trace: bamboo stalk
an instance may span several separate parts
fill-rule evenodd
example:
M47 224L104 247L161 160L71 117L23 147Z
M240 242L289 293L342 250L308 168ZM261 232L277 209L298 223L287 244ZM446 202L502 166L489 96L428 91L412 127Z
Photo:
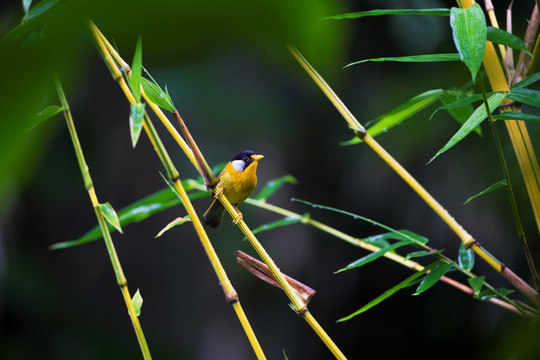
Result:
M131 298L127 284L127 280L124 274L104 217L99 207L99 203L97 197L86 161L79 140L68 103L58 78L55 79L57 91L63 108L64 114L69 131L81 171L84 183L87 190L98 221L111 262L115 273L116 280L122 294L141 349L144 359L151 359L151 355L141 326L133 304Z
M536 304L540 304L540 297L537 292L524 282L499 261L489 253L448 213L446 209L439 204L391 155L368 134L365 129L352 114L322 77L295 48L289 47L290 51L304 69L321 89L342 115L356 135L361 139L403 179L433 210L456 234L468 249L469 247L487 263L501 274L507 279L512 278L511 284L515 285L519 285L518 290L528 297ZM494 51L492 44L491 46L492 51Z
M179 174L173 164L156 131L146 113L143 123L145 131L154 146L159 157L167 171L167 173L181 199L182 203L186 209L192 220L193 225L214 270L225 293L226 300L231 304L254 351L257 359L266 359L263 351L247 318L239 301L238 296L229 279L217 255L188 196L180 181ZM112 47L104 36L94 24L90 21L90 28L93 36L114 78L119 84L129 102L132 104L136 102L129 87L120 73L113 58L125 68L127 65L114 50L114 57L110 54ZM197 168L197 163L191 151L188 146L172 126L170 126L170 131L177 142L186 153L195 167ZM158 107L149 100L141 86L141 93L148 103L155 111L159 109L158 116L162 121L165 116ZM164 124L169 129L170 124L167 119Z

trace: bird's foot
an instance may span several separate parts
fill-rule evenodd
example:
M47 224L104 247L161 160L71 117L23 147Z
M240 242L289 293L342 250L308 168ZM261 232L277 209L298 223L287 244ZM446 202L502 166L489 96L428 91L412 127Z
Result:
M216 197L216 198L223 193L223 188L221 187L216 187L214 191L214 197Z
M239 210L237 207L235 207L237 211L237 215L235 219L233 220L233 224L236 225L241 221L243 220L243 215Z

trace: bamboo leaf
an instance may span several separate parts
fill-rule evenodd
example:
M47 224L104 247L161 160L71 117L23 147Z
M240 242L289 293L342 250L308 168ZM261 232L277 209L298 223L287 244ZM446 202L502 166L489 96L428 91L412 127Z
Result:
M512 86L512 89L521 88L527 87L528 86L540 80L540 72L539 72L532 74L527 77L524 79L516 83Z
M23 10L25 14L25 16L27 15L31 6L32 0L22 0Z
M427 250L422 250L414 252L412 252L406 255L405 260L412 258L422 257L427 256L439 254L443 252L445 250L443 249L435 251Z
M418 278L422 276L432 268L438 263L436 262L429 265L422 270L413 274L395 286L390 289L386 291L381 295L351 314L336 321L338 322L342 322L350 319L370 309L390 297L398 291L409 286L412 283Z
M457 95L444 94L440 99L443 106L439 107L432 115L430 118L438 111L443 109L448 111L448 112L459 124L463 125L466 121L472 114L474 112L474 108L471 104L474 100L468 98L474 98L474 95L463 98ZM482 136L482 131L480 126L477 126L474 130L478 135ZM478 96L480 99L481 97L479 94Z
M44 14L50 9L56 5L59 1L60 0L43 0L27 12L26 14L23 18L23 22L25 22L31 20L40 16ZM29 3L28 6L30 5Z
M335 272L336 274L345 271L360 267L369 263L381 257L389 251L393 251L398 248L411 244L411 240L402 240L398 242L386 247L382 248L378 251L374 252L355 261L351 263L345 267Z
M396 108L374 120L377 123L368 129L368 134L374 137L381 133L386 132L390 129L406 120L435 102L446 92L441 89L437 89L433 90L427 91L414 97Z
M475 198L483 195L495 190L499 188L507 185L507 183L506 179L503 179L498 181L484 190L477 194L468 198L464 205L466 204Z
M178 217L165 226L155 237L155 238L160 237L164 233L174 227L177 226L181 225L187 222L191 221L191 219L188 214L188 216L182 217Z
M475 297L478 297L478 295L480 292L484 283L485 277L486 276L476 276L478 277L469 278L467 279L469 284L475 293Z
M172 192L169 188L165 188L131 204L118 212L118 216L121 226L126 226L132 223L139 222L157 213L165 210L173 206L180 204L180 201L174 192ZM50 246L49 249L53 250L66 248L81 245L101 238L102 236L99 226L97 225L81 237L75 240L57 243ZM208 191L199 191L193 192L194 186L192 184L193 180L188 179L181 182L186 191L191 191L188 195L191 200L207 197ZM113 230L113 226L109 226L109 230Z
M540 116L521 112L515 111L505 111L498 115L494 115L493 118L495 120L516 120L533 121L537 122L540 121Z
M433 8L429 9L378 9L360 12L348 13L337 15L325 17L324 16L323 20L334 20L351 19L360 18L368 16L396 15L425 15L446 16L450 16L450 9L442 8Z
M131 300L132 303L135 309L135 313L137 317L138 316L140 315L143 302L143 299L140 293L139 289L138 288L136 292L133 296Z
M130 115L129 119L130 125L130 131L133 149L136 145L140 136L143 125L143 121L145 113L145 104L143 103L130 104Z
M475 79L483 59L487 37L487 33L485 17L480 5L476 3L466 9L456 8L452 8L450 16L450 25L452 29L454 42L458 51L460 58L470 70L473 80Z
M140 102L141 94L140 88L142 72L142 39L139 35L136 46L131 68L131 77L129 81L130 86L134 97L135 97L136 102Z
M529 56L533 56L531 52L527 48L524 43L520 38L501 29L489 26L487 28L487 40L493 42L507 46L517 50L525 51Z
M110 203L107 202L103 204L98 204L98 206L102 214L107 222L115 228L121 233L122 233L122 231L118 216L116 212Z
M441 150L438 151L434 157L432 157L428 163L430 163L436 158L440 155L448 150L455 145L476 128L482 121L486 119L487 113L485 105L482 103L473 113ZM500 105L505 98L507 94L503 93L495 93L488 99L488 103L490 111L491 112Z
M288 216L270 223L262 225L252 230L253 234L257 234L264 231L268 231L280 227L287 226L299 223L305 221L310 218L310 214L305 214L301 217L295 216Z
M499 296L499 294L505 296L509 295L515 291L509 289L503 288L496 288L497 292L495 292L489 289L484 290L480 292L477 296L480 300L485 301L495 297Z
M279 178L267 182L261 191L255 197L256 200L266 201L270 197L286 183L297 184L297 180L294 176L290 175L286 175Z
M464 243L461 243L458 253L458 262L459 266L460 266L470 272L473 268L475 263L475 255L473 250L472 249L468 249L466 248Z
M439 281L442 276L451 269L455 262L449 263L444 262L441 260L439 260L434 263L436 264L430 272L426 276L420 284L413 295L415 296L419 295L430 288Z
M145 93L151 101L160 107L171 112L175 112L176 111L175 107L170 98L160 87L157 83L151 81L141 76L141 84L143 88Z
M427 243L428 239L411 231L402 229L395 232L390 232L371 236L360 239L361 241L372 244L381 248L388 246L390 246L390 242L387 240L407 240L414 239L419 242L423 243Z
M44 122L59 113L62 112L63 108L59 106L55 105L50 105L40 112L32 117L29 122L29 126L26 131L30 131L31 130L40 124Z
M537 107L540 107L540 91L523 88L515 88L508 94L508 98L519 102Z
M343 68L345 68L367 62L407 62L416 63L433 62L437 62L460 61L460 55L455 53L445 53L443 54L428 54L408 56L394 57L388 57L374 58L366 59L350 63Z

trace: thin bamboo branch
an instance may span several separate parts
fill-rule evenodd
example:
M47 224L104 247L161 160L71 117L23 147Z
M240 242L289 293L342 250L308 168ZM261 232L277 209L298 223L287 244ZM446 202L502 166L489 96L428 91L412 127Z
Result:
M81 171L85 186L89 194L104 240L114 270L117 283L123 296L133 326L143 355L144 359L151 359L151 355L141 326L133 304L131 298L127 284L127 280L124 274L104 217L99 207L99 203L97 197L90 174L88 166L85 160L68 103L58 78L55 79L57 91L63 108L64 114L69 131Z
M370 136L346 107L327 83L307 61L295 48L289 47L290 52L297 60L323 92L338 109L356 135L361 139L395 171L434 211L456 234L467 247L471 249L492 267L508 279L510 277L517 276L483 248L479 244L422 186L380 145ZM529 286L523 287L524 282L520 279L514 279L510 282L515 285L519 285L518 289L525 295L529 297L535 304L540 305L540 297L536 291ZM494 51L492 44L491 49Z
M485 0L485 9L488 14L488 16L493 27L498 28L499 28L498 22L495 13L493 4L491 0ZM502 58L505 59L506 55L506 50L504 46L505 45L499 44L499 48Z
M263 351L247 318L239 301L238 296L229 279L217 255L187 194L180 181L178 172L174 166L147 114L145 114L143 123L145 131L155 148L159 157L167 171L167 173L181 199L183 204L191 218L194 227L213 268L225 293L226 300L232 305L254 351L258 359L266 359ZM112 48L104 36L94 24L90 21L90 27L93 36L109 68L113 74L113 78L118 82L126 97L131 104L136 102L124 78L122 77L110 52ZM190 149L174 128L170 126L170 131L193 164L197 169L197 164ZM171 125L166 117L156 105L148 100L141 86L141 93L151 107L156 113L161 120L166 119L165 126ZM115 58L117 62L122 63L120 56L115 52Z
M303 215L294 212L260 200L256 200L249 198L245 202L248 204L288 217L302 219L302 223L312 226L317 229L329 234L350 244L364 249L371 252L378 252L381 248L345 233L318 221L310 217L303 217ZM522 304L519 308L514 304L499 298L490 298L487 301L515 313L519 315L525 315L530 317L534 317L534 309ZM385 252L383 256L401 265L418 272L423 270L424 266L412 260L406 258L394 252ZM440 280L471 296L475 295L474 289L446 276L442 276Z

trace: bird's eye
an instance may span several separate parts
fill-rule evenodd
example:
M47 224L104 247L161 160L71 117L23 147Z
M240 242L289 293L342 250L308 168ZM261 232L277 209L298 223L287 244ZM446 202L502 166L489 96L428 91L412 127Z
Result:
M249 161L248 160L247 156L246 158L245 156L242 160L245 162Z

